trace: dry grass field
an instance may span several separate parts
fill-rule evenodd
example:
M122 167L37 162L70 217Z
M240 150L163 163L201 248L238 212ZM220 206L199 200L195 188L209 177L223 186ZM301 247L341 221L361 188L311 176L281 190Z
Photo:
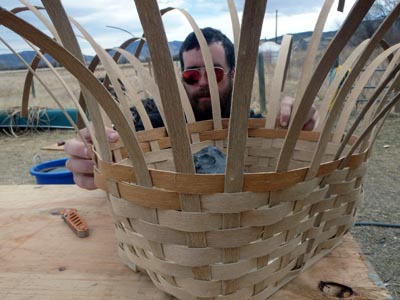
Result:
M359 220L392 223L399 223L400 217L400 188L398 176L400 172L400 163L398 159L400 152L400 116L393 114L387 121L377 142L374 153L369 165L369 170L365 185L365 199L359 211ZM37 159L48 160L64 156L63 152L41 150L41 147L73 137L75 133L71 130L36 130L32 129L22 136L14 137L2 132L0 134L0 167L3 171L0 177L0 184L35 184L35 179L29 175L29 168ZM382 279L383 283L390 291L395 299L400 299L400 229L371 227L355 227L352 233L360 244L367 259L370 260ZM0 75L0 110L15 111L20 110L22 90L26 71L2 71ZM65 107L74 107L71 98L52 73L48 70L39 70L39 74L57 98L62 102ZM35 92L31 96L30 107L57 108L56 104L35 78ZM59 69L61 75L71 88L74 96L78 97L79 89L77 82L64 69ZM288 77L287 94L293 96L296 80L300 71L292 70ZM253 95L253 108L257 109L259 105L254 99L259 99L257 77L256 78ZM134 76L131 69L125 67L124 72L129 76ZM98 77L104 76L103 72L99 70ZM266 81L270 81L270 74Z
M27 70L17 70L13 71L4 71L0 72L0 110L7 110L12 108L18 109L21 105L22 95ZM56 77L52 71L48 69L38 69L37 74L50 91L65 107L70 108L74 107L74 106L71 96ZM32 107L59 108L56 103L38 79L34 78L33 88L31 88L29 106ZM72 95L76 98L78 98L80 89L77 81L70 73L63 68L56 68L57 72L69 88ZM125 74L128 78L132 78L133 74L133 70L129 68L123 68ZM101 67L95 74L99 78L104 77L105 73Z

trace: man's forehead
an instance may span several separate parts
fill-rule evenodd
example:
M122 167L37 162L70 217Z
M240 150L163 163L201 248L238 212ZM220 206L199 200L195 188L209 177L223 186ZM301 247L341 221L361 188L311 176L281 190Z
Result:
M182 57L184 64L186 68L191 67L195 67L204 66L204 60L200 48L194 48L187 51L182 52ZM208 45L210 50L211 56L213 60L214 65L226 66L226 61L225 50L221 42L216 42Z

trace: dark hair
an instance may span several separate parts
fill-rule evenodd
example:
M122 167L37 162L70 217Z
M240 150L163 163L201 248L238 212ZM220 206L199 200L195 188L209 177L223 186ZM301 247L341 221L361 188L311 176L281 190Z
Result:
M206 40L208 45L215 43L221 42L223 47L225 51L225 55L228 66L230 72L235 66L235 59L234 46L227 36L220 31L216 29L209 27L201 29L201 31L204 36ZM183 57L183 52L185 52L194 49L201 49L196 36L194 32L191 32L186 38L182 44L179 53L179 58L181 66L181 70L185 69L184 68Z

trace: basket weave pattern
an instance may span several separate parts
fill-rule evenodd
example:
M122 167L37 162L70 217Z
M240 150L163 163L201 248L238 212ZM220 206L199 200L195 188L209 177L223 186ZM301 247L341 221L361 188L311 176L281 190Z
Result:
M356 209L363 197L362 185L371 148L389 111L400 101L400 53L398 44L381 50L379 44L400 14L400 4L396 5L370 39L361 43L345 61L324 95L320 105L318 122L313 132L301 132L311 107L332 66L373 4L373 0L358 0L325 52L317 62L319 43L333 1L325 1L309 45L297 89L288 130L273 129L285 83L292 45L290 36L283 37L269 96L267 119L248 119L252 87L262 27L267 1L245 1L241 26L232 0L228 0L234 34L236 65L232 96L230 120L221 120L217 81L211 79L213 65L207 44L198 27L188 14L183 11L198 39L209 78L213 120L197 122L181 81L173 66L161 17L172 8L159 10L157 0L134 0L151 56L154 78L138 60L140 49L135 56L124 50L135 38L125 41L112 57L72 18L68 17L59 0L41 0L54 26L49 28L53 36L49 36L17 16L19 12L30 9L36 16L41 14L33 7L8 11L0 6L0 24L10 29L34 45L37 56L31 64L18 57L31 70L24 87L23 110L27 109L30 88L33 76L40 79L36 71L38 60L45 60L43 53L49 54L78 79L82 91L80 100L70 93L93 142L96 184L109 195L121 259L131 267L145 270L158 288L180 299L265 299L328 253L341 242L342 237L352 226ZM208 146L215 146L227 155L225 174L195 174L192 154ZM375 70L385 60L389 61L377 87L349 129L347 123L358 97ZM153 98L167 128L153 128L139 95L146 90ZM94 49L97 55L88 68L85 64L71 22ZM117 62L120 55L126 56L139 79L135 84L123 74ZM129 106L134 103L146 130L136 133ZM109 145L104 127L113 125L119 130L120 142ZM107 74L106 80L100 82L93 73L100 61ZM358 139L353 135L357 128L361 129ZM116 94L111 94L108 89L110 82ZM382 53L373 58L376 49ZM47 62L57 77L57 71ZM137 48L143 47L143 38ZM61 109L63 104L56 100Z
M141 145L149 165L153 184L151 189L135 184L134 174L122 145L113 145L114 163L99 161L96 176L96 184L109 193L115 222L116 235L119 242L119 254L126 263L146 270L156 286L180 299L218 298L229 294L229 299L264 299L333 249L352 225L356 208L363 197L362 183L366 170L366 152L353 155L344 169L338 169L339 161L333 161L327 150L326 163L321 164L316 178L304 181L312 151L318 138L318 132L301 132L291 164L299 168L281 173L268 172L270 160L273 165L286 131L257 128L261 123L258 119L250 123L246 163L248 171L245 175L243 193L224 193L224 174L198 175L177 173L168 169L173 164L165 153L170 152L165 131L158 129L142 133ZM192 123L192 132L200 134L200 142L192 144L194 151L219 140L226 144L226 133L209 129L211 122ZM184 193L198 196L199 211L185 211L182 207L179 196ZM224 218L235 215L240 222L234 226L226 226ZM151 151L149 144L156 142L162 150ZM234 251L236 260L227 260L227 251ZM333 152L339 146L331 143L328 148Z

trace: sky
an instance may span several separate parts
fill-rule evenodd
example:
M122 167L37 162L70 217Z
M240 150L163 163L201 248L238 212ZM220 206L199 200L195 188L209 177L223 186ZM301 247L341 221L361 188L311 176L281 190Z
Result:
M82 0L61 0L68 14L78 21L103 48L117 47L123 42L133 36L141 36L143 32L133 0L98 0L94 1ZM288 34L313 30L324 0L268 0L267 11L265 16L261 38L274 38L277 24L277 36ZM232 39L233 37L229 11L226 0L158 0L159 8L172 7L184 9L192 16L200 28L210 26L219 29ZM182 41L192 30L191 26L181 12L173 11L166 14L163 18L165 30L169 41L177 40ZM338 1L336 0L323 31L331 31L339 28L355 1L349 0L345 1L345 9L343 13L336 11ZM21 51L30 49L23 40L2 25L0 29L0 36L16 50ZM48 34L48 32L36 16L29 12L22 12L17 15L38 27ZM0 6L6 9L25 6L21 3L28 0L0 0ZM84 54L90 55L94 53L90 46L82 37L78 39ZM235 0L240 19L243 12L244 0ZM0 43L0 54L11 52L4 45ZM42 6L41 1L37 0L30 0L29 4Z

